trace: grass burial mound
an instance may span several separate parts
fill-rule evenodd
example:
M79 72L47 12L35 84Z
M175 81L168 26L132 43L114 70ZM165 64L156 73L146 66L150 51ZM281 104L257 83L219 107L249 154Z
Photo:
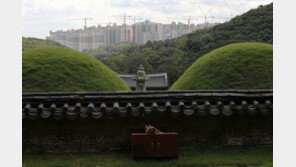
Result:
M49 47L66 47L61 44L57 42L51 40L47 40L35 38L33 38L27 37L29 38L22 37L22 50L32 49L32 48Z
M235 43L214 50L195 61L195 63L189 67L186 71L172 86L169 90L186 90L209 89L273 89L273 46L269 44L257 43Z
M59 47L49 47L45 48L39 48L29 49L22 52L22 80L23 92L59 92L82 91L130 91L130 88L125 83L117 74L95 58L91 56L71 49Z

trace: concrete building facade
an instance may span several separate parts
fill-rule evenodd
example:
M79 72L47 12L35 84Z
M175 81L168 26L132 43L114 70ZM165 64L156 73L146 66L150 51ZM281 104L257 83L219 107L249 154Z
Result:
M124 24L120 26L116 25L116 22L112 25L108 25L105 27L99 26L86 27L86 26L82 29L75 30L73 29L65 31L60 30L55 32L50 31L50 35L46 38L58 42L66 46L75 50L82 51L86 49L95 49L101 46L109 45L122 42L133 42L137 44L144 44L150 41L156 41L169 39L178 37L191 32L195 30L204 28L205 26L201 25L197 25L191 24L190 25L179 22L178 23L174 22L170 24L153 23L148 20L143 21L145 22L139 22L132 25L128 25ZM209 26L214 24L206 23L208 27Z

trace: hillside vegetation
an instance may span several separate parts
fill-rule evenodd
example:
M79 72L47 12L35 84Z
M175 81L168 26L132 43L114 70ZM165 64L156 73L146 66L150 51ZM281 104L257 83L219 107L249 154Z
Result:
M22 37L22 50L25 50L33 48L46 47L56 47L54 46L64 47L63 45L57 42L51 40L47 40L35 38L28 38Z
M127 48L122 50L118 53L109 55L108 57L102 60L102 62L115 71L119 73L136 73L137 69L140 64L143 64L147 73L166 72L168 73L169 81L170 84L174 83L194 61L209 52L220 47L233 43L244 42L259 42L272 44L273 40L273 3L265 6L260 6L256 9L253 9L224 23L204 29L195 31L187 35L185 35L179 38L162 41L152 42L147 42L146 44Z
M29 49L22 52L22 84L23 92L53 92L88 91L130 91L130 89L120 77L115 72L111 70L98 60L91 56L71 49L59 47L50 47L48 48L39 48Z
M101 46L96 49L89 49L83 50L83 52L93 56L98 59L102 59L108 56L108 55L116 53L123 49L131 47L136 45L135 43L125 42L121 42L123 43L118 43L110 45L102 46Z
M172 86L169 90L186 90L209 89L273 89L273 46L269 44L257 43L237 43L225 46L210 52L197 60Z

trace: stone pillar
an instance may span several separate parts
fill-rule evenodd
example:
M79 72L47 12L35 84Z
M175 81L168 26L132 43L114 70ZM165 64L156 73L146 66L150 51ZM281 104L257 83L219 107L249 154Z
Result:
M145 81L149 80L149 76L146 76L145 73L143 65L140 65L139 69L138 67L137 75L133 77L134 78L132 79L136 81L136 91L146 91L146 88Z

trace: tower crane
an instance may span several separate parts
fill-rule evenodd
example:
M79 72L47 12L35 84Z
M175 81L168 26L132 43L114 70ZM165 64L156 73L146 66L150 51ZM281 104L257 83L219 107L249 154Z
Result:
M139 20L143 20L143 18L141 18L133 17L134 23L134 25L136 21Z
M227 0L223 0L230 13L230 18L229 19L233 18L232 17L232 12L227 2L225 1ZM227 22L227 19L226 20Z
M207 18L208 18L212 18L213 21L214 16L210 16L210 17L209 16L207 17L205 11L204 13L201 7L199 7L201 6L197 4L197 5L199 8L204 17L204 21L205 27L209 26L207 24Z
M163 7L164 11L165 14L169 22L170 24L171 22L166 11L165 7Z
M92 20L92 18L88 18L84 17L86 18L69 18L69 20L83 20L84 21L84 25L86 28L87 24L87 20Z
M108 17L122 18L123 18L123 24L126 24L126 20L127 18L131 18L133 16L129 15L126 15L124 12L124 15L116 15L110 16Z
M181 19L187 19L188 21L188 29L190 32L190 26L191 20L197 20L201 17L192 16L191 15L187 16L182 16Z
M207 18L211 18L211 22L213 23L214 16L209 17Z
M188 19L188 29L190 32L190 21L191 19L195 19L198 20L198 18L197 17L189 16Z
M109 16L112 17L123 18L124 20L123 19L124 33L124 41L126 41L126 20L127 18L131 18L133 16L127 15L126 16L125 12L123 16Z
M170 20L168 15L164 6L163 5L164 12L170 24ZM171 26L171 39L173 37L172 28L172 23ZM167 31L165 30L164 30L165 32ZM171 24L173 21L172 19L172 21Z

